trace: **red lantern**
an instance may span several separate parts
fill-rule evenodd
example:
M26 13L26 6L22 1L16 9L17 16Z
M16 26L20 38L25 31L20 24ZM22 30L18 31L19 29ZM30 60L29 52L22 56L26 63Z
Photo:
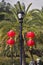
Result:
M35 45L35 42L32 40L28 40L27 42L27 46L31 46Z
M34 38L35 36L34 32L27 32L26 37L27 38Z
M7 44L12 46L13 45L15 44L15 40L11 39L8 39L7 42Z
M6 34L10 37L14 37L16 33L12 30L11 30Z

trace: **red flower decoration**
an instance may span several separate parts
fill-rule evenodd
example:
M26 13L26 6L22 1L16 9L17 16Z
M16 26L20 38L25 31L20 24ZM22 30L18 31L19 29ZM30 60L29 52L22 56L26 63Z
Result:
M16 34L13 30L11 30L6 34L10 37L14 37Z
M34 32L27 32L26 37L27 38L34 38L35 36Z
M27 46L31 46L35 45L35 42L32 40L28 40L27 42Z
M8 39L7 42L8 45L14 45L15 44L15 40L11 39Z

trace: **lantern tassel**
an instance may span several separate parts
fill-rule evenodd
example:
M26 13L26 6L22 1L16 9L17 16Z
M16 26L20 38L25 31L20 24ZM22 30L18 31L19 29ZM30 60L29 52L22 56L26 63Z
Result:
M12 48L12 47L10 44L10 52Z
M32 46L30 46L30 51L32 48Z
M30 38L29 36L29 40L32 40L31 36Z

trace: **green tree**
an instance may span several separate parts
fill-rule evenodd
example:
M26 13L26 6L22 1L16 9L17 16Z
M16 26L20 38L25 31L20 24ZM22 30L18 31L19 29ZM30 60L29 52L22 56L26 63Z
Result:
M4 13L5 17L5 19L4 20L0 22L0 28L1 36L0 40L3 42L4 40L6 43L7 36L8 35L6 35L9 30L11 29L15 30L17 34L16 37L17 40L16 43L20 43L19 42L17 37L20 35L18 35L20 31L20 29L19 31L20 26L17 14L19 11L24 11L25 14L23 20L23 31L22 29L23 37L25 36L23 35L28 31L33 31L37 34L35 35L38 36L43 27L42 26L43 23L42 20L43 19L41 15L42 15L41 11L37 9L34 9L29 11L29 9L32 4L31 2L25 11L25 5L20 4L19 0L15 5L14 3L14 8L13 6L10 10L11 13L7 12L9 13L5 12L6 13L3 12L0 14ZM26 42L25 41L25 37L24 40L25 43L23 45L23 65L25 65L25 58L24 45L27 45L25 44ZM15 44L15 45L17 49L18 46L16 46L18 44ZM6 7L9 9L9 6ZM40 14L40 15L39 16L39 14ZM4 32L3 33L3 31L4 31Z

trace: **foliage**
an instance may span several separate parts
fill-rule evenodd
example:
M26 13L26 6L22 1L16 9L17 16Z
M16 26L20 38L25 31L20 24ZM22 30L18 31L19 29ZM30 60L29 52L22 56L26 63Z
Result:
M34 39L37 45L38 44L38 46L36 45L38 48L39 49L39 47L40 47L40 49L43 49L42 46L40 44L42 44L43 45L42 43L43 43L43 9L40 10L38 9L29 10L30 7L31 7L32 3L31 2L25 11L25 4L24 3L22 4L19 1L16 4L14 4L14 7L12 7L10 3L8 3L6 4L6 2L0 2L0 15L2 19L0 19L0 45L2 47L3 50L2 51L2 53L1 53L2 55L10 55L11 53L10 53L10 49L9 46L6 45L6 41L9 38L7 37L7 33L10 29L13 29L14 31L16 31L16 37L14 38L16 41L14 48L13 48L13 51L15 56L18 54L19 55L20 54L20 42L19 42L20 37L19 37L19 33L20 33L20 24L19 24L18 16L17 16L18 12L23 11L24 12L24 17L23 17L23 30L22 30L23 39L24 39L24 47L25 47L25 50L28 56L28 49L30 49L26 46L26 41L27 39L26 39L25 34L26 34L26 32L31 31L35 32L35 34L36 36L35 36L35 39ZM3 15L5 15L3 16ZM38 47L38 46L40 46ZM4 3L4 4L3 4ZM4 6L3 5L4 5ZM38 43L39 43L39 44ZM4 49L3 49L4 48ZM16 54L16 55L15 54Z

